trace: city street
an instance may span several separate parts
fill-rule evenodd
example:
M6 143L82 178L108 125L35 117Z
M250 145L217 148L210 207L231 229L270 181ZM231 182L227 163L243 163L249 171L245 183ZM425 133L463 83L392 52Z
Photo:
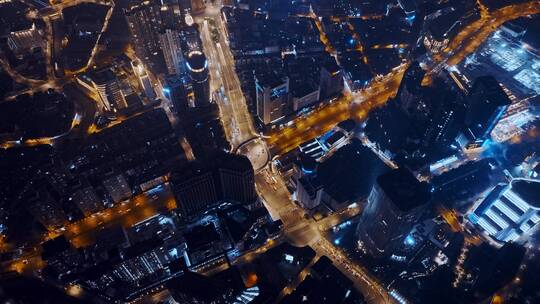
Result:
M348 118L353 118L358 121L365 120L370 111L385 104L389 97L393 97L396 93L405 70L405 66L380 80L372 82L368 88L354 93L350 96L345 96L332 103L317 109L311 114L306 117L299 117L285 127L276 129L266 134L270 137L267 141L271 151L275 154L285 153L295 148L300 144L323 134L334 127L337 123ZM495 31L505 22L520 17L540 13L540 1L532 1L522 4L509 6L489 14L483 10L481 19L468 26L454 38L436 64L431 70L431 74L436 74L444 68L458 64L469 54L475 50ZM322 34L322 41L327 42Z
M117 204L114 207L103 210L81 220L68 225L62 229L51 231L43 237L43 242L63 234L75 247L84 247L93 244L98 233L102 230L108 228L121 227L128 228L137 223L155 215L176 208L176 202L168 184L164 184L132 198ZM10 261L9 265L2 265L4 268L22 273L26 273L30 274L42 268L44 265L40 257L40 243L17 259Z
M298 247L309 246L315 250L317 257L327 256L342 273L354 282L356 288L365 296L368 303L401 303L392 296L393 290L384 285L363 265L352 259L326 236L332 228L362 213L365 202L354 204L345 209L318 220L313 219L295 200L279 170L272 170L272 159L295 149L301 144L324 134L346 119L353 119L358 122L365 121L371 111L384 105L396 95L409 62L404 62L385 76L375 77L365 88L352 92L346 91L341 95L301 114L285 125L277 126L264 134L257 131L235 68L235 61L227 40L225 25L220 15L221 0L207 3L206 10L192 17L199 27L204 52L208 60L211 95L219 108L221 122L233 152L247 157L253 166L256 191L272 219L283 221L283 235L247 252L237 251L233 264L248 263L283 241ZM12 102L18 94L36 92L51 88L61 90L76 103L71 128L61 131L65 133L49 137L1 142L0 148L23 146L49 145L57 147L64 139L81 138L100 131L94 123L96 105L91 96L86 96L74 86L73 78L93 66L102 33L106 31L114 8L114 0L68 0L53 4L48 9L30 11L34 18L43 20L45 27L47 79L42 80L26 78L9 65L4 55L0 54L0 67L16 81L27 86L24 92L16 92L4 102ZM109 204L110 207L67 225L63 227L39 234L32 243L22 244L18 253L1 265L4 269L34 275L45 266L41 258L41 244L63 234L77 249L94 244L100 233L107 229L128 228L155 215L175 209L177 205L169 183L165 183L124 201ZM477 49L505 22L523 16L540 13L540 0L510 6L491 12L479 0L480 18L459 32L444 51L436 55L428 66L427 79L460 62ZM62 9L83 3L93 3L109 6L102 28L85 67L77 71L64 71L60 56L64 34L60 29ZM456 232L462 232L456 211L441 208L439 212ZM321 24L321 19L312 13L307 18L312 18L320 32L320 38L329 53L336 55ZM171 103L164 102L159 105L165 110L173 127L179 132L178 116L172 111ZM307 275L310 265L281 293L280 297L293 291ZM149 77L159 97L165 100L156 76L148 71ZM185 138L178 138L190 161L194 159L190 145ZM153 109L149 107L128 117L120 116L107 127L116 125L128 118ZM363 143L381 155L367 139L363 138ZM168 293L155 293L155 298L168 298ZM209 271L222 270L213 264L208 264ZM384 158L388 165L397 167L390 159ZM476 240L471 237L465 240L471 243ZM0 238L0 246L8 247ZM223 267L230 266L221 261ZM364 52L360 43L359 51Z
M349 259L346 255L321 236L319 224L304 217L304 213L293 201L280 175L268 169L263 169L256 174L256 184L258 192L270 214L276 219L280 218L284 224L285 235L289 242L298 246L309 245L316 250L317 254L328 256L341 271L354 281L356 285L366 296L370 303L391 303L395 300L389 296L390 291L381 286L376 278L372 277L367 269ZM407 65L402 65L391 73L373 82L368 88L344 96L313 111L308 115L299 117L285 127L274 129L264 136L273 156L295 149L299 144L323 134L345 119L352 118L358 121L366 119L369 112L375 108L384 105L389 98L395 95ZM201 18L197 18L203 25L202 37L206 53L209 59L212 77L220 77L220 80L214 80L212 87L217 90L223 84L226 98L219 98L223 124L232 143L237 146L241 142L238 138L250 138L254 134L250 114L247 109L237 77L234 71L234 61L224 41L223 25L219 17L215 15L216 9L211 7L206 12L204 17L211 18L219 25L220 43L214 44L210 37L208 23ZM447 53L446 58L452 62L461 60L465 54L477 48L496 27L485 27L478 40L478 32L468 30L457 37L458 41L453 51ZM500 22L518 17L518 8L502 10L514 12L514 14L497 12L490 16L482 15L486 22L493 20ZM530 4L520 8L521 15L525 15L540 7ZM250 151L243 149L240 153L249 155ZM326 229L329 225L320 225ZM334 219L331 223L340 222ZM320 38L325 38L324 32ZM524 11L524 7L530 9Z
M201 31L201 36L205 53L208 59L211 78L211 91L223 92L225 96L222 98L217 98L220 114L228 139L232 146L233 150L243 143L255 137L256 133L252 123L251 116L247 108L246 102L240 84L240 82L234 68L234 60L229 48L224 40L223 25L219 14L219 10L210 5L202 16L195 16L195 21L200 25ZM219 42L215 43L211 37L209 20L212 20L220 34Z
M325 255L331 258L338 268L344 270L354 267L354 262L347 258L337 255L332 249L332 245L318 245L321 240L321 235L316 222L305 217L303 212L293 201L280 175L272 172L267 168L257 172L255 179L258 192L270 214L275 219L280 219L284 222L285 237L290 243L299 246L311 245L319 255ZM214 44L209 35L208 22L204 22L202 18L195 18L203 23L203 31L201 35L210 66L212 78L220 75L222 79L213 81L212 88L218 88L220 81L224 84L226 99L221 99L220 107L222 120L227 132L232 141L233 145L237 145L244 140L254 137L254 131L251 120L251 116L247 109L236 73L234 71L234 62L232 56L223 41L219 44ZM388 298L380 290L370 286L379 286L373 279L359 273L347 271L346 275L353 280L370 299L370 303L388 303ZM330 106L328 112L323 112L320 117L311 115L307 118L313 125L316 121L320 126L318 119L327 119L331 122L326 125L332 126L348 117L336 117L336 110ZM346 102L336 100L335 104L349 109L351 97L345 97ZM208 12L216 12L216 9L207 9L205 17L214 19L216 23L221 24L220 18L216 16L211 17ZM248 156L252 153L251 149L240 149L240 153ZM220 32L221 41L224 36L222 27L217 27ZM315 129L308 137L318 133ZM236 127L229 125L232 120ZM257 144L256 150L261 148ZM323 240L321 244L326 244Z

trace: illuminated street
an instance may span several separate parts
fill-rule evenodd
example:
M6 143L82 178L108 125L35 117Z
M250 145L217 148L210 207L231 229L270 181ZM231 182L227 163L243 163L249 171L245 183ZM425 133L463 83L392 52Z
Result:
M254 137L256 133L254 130L250 113L248 112L246 102L241 89L239 80L234 69L234 60L230 51L226 46L223 33L223 25L219 14L219 10L213 9L209 6L204 15L195 18L202 28L201 39L202 39L204 48L208 57L211 76L211 91L216 91L218 96L217 101L220 111L221 118L229 140L233 147L237 147L241 144ZM215 44L212 40L209 27L209 20L212 20L216 27L221 33L219 42ZM221 90L224 90L225 96L220 95ZM219 7L218 3L213 5Z
M128 228L139 222L158 214L176 208L176 203L168 185L163 185L155 189L134 197L134 198L121 203L116 206L97 213L80 221L67 226L65 234L68 239L77 247L84 247L95 243L95 234L100 230L109 227L121 227Z
M128 228L139 222L158 214L163 213L176 208L176 202L173 197L168 184L150 190L133 198L120 203L114 207L106 209L82 220L68 225L63 229L55 231L51 231L45 236L43 241L54 238L62 234L66 236L75 247L82 248L94 244L96 235L102 230L108 228ZM30 274L41 269L44 265L39 256L39 245L28 254L23 256L18 260L13 262L7 267L18 272L26 273Z
M264 135L273 155L277 155L288 152L303 143L323 134L331 129L338 123L349 118L353 118L358 121L365 120L370 111L385 104L387 100L395 95L406 67L402 67L381 80L377 80L366 89L346 95L330 103L314 110L310 113L297 118L286 126L277 128ZM330 243L320 236L318 224L304 219L302 212L291 200L289 193L278 174L272 174L269 170L260 172L257 176L257 188L267 208L275 218L280 218L284 221L287 235L292 243L298 245L311 244L319 253L329 256L351 278L358 283L362 291L369 295L372 303L386 302L390 301L387 291L377 283L376 279L369 276L367 270L359 265L352 262ZM451 64L455 64L463 59L465 55L474 51L497 27L482 27L481 33L474 29L479 25L473 24L455 38L450 46L451 51L446 50L447 62ZM539 5L530 4L505 9L494 13L494 17L482 17L482 23L496 21L498 25L522 15L527 15L540 10ZM218 57L217 63L211 61L216 58L215 49L222 51L222 43L213 48L205 21L203 39L205 47L209 48L211 66L221 68L226 67L225 77L220 77L225 83L229 79L238 79L233 74L233 62L222 57ZM222 114L223 123L226 127L230 138L235 138L241 134L252 134L250 129L238 129L235 125L233 117L237 117L241 121L250 116L247 112L239 116L238 112L225 110L227 114ZM239 100L237 92L226 89L227 100ZM213 75L220 76L224 73L219 71L213 71ZM222 111L226 109L226 105L221 105ZM271 176L272 181L267 182L271 179L263 175ZM321 34L324 42L325 35ZM328 225L336 224L340 221Z
M318 228L318 224L311 220L306 220L303 216L303 212L293 203L287 190L279 174L271 174L269 170L264 170L256 175L257 188L268 210L273 217L282 219L285 225L285 233L289 241L298 246L311 245L322 255L327 255L344 270L354 266L357 271L351 273L347 271L349 277L358 282L364 292L368 291L373 303L379 303L387 301L379 287L372 289L376 291L370 292L373 286L377 286L373 278L368 277L347 258L342 256L324 241L317 241L321 239ZM339 122L348 118L351 97L347 96L319 110L305 118L300 118L294 122L295 128L288 128L276 132L279 136L275 136L267 140L269 145L275 142L283 143L278 151L285 152L295 147L301 143L325 132ZM366 117L368 110L364 106L372 107L382 105L391 93L384 92L385 84L381 84L372 89L376 97L352 105L353 110L359 117ZM225 71L229 77L222 77L226 83L228 79L238 79L234 74L234 66L231 60L227 61L224 56L218 57L221 61L213 62L216 46L208 52L211 69L217 67L227 67ZM232 116L238 118L231 121L241 121L240 126L250 126L251 118L244 103L244 106L232 107ZM252 136L251 127L241 127L237 129L228 129L230 138L248 138ZM233 105L235 100L245 102L243 98L238 98L241 93L239 86L233 90L226 90L227 98ZM397 74L389 83L396 89L401 74ZM206 47L212 45L209 34L202 34ZM229 114L222 115L224 125L231 120ZM273 180L269 184L264 176L269 174ZM223 50L219 44L217 47L223 55ZM219 71L214 71L214 75L218 75ZM316 126L312 130L310 126ZM286 138L290 138L289 143Z
M376 81L366 89L352 94L355 97L347 96L343 97L332 103L314 111L306 117L300 117L294 120L291 125L269 132L267 142L274 154L280 154L285 153L295 148L300 144L323 134L334 127L339 122L349 118L353 118L360 121L365 119L371 110L385 104L389 98L394 96L399 86L404 68L392 75L388 75L381 81ZM445 53L446 59L440 59L441 62L434 67L435 72L447 66L457 65L469 54L478 48L502 23L515 18L540 12L540 1L531 1L528 3L507 7L483 17L475 23L467 27L453 39ZM489 23L491 26L482 26Z

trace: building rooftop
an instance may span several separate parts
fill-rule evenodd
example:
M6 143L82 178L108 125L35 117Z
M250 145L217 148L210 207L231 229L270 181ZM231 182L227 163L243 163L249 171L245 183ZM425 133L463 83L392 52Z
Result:
M503 89L497 80L492 76L482 76L475 79L475 82L473 86L473 90L470 92L474 91L474 86L483 86L483 93L486 94L489 99L489 101L495 103L495 106L502 106L511 104L511 101L507 94Z
M382 175L377 178L377 182L384 192L401 211L406 212L428 203L431 198L430 189L427 183L418 181L408 169L399 168Z
M339 203L358 200L368 195L377 177L382 173L386 172L388 168L370 149L365 147L358 140L353 140L352 143L342 147L329 158L319 165L319 169L317 174L326 192Z
M331 74L335 74L341 71L341 67L337 64L337 62L335 58L331 56L326 56L324 59L322 64L320 65Z
M220 236L216 229L216 227L212 224L203 225L197 226L190 231L185 233L184 236L186 240L189 250L196 250L196 249L206 245L220 240Z
M204 70L207 66L207 61L206 57L203 52L197 51L193 51L188 54L187 61L188 68L192 71L196 72Z
M263 88L265 87L274 88L276 87L284 84L286 80L284 79L283 75L276 70L259 70L255 72L256 78Z
M117 78L113 71L109 68L108 67L103 69L99 70L90 71L87 75L90 79L98 85L102 85L114 80Z

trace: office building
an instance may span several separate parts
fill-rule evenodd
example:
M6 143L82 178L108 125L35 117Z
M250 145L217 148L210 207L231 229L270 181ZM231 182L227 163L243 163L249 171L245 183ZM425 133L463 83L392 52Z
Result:
M422 142L428 151L433 150L448 148L455 140L463 126L465 114L465 106L462 98L454 92L446 90L439 90L434 94L439 100L438 104L432 105L432 108L428 117L426 127L422 136L423 137Z
M295 195L296 199L302 206L305 210L310 210L318 206L322 202L325 195L324 189L322 184L316 176L318 166L318 162L312 157L302 152L295 163L296 168L298 168L296 176L296 190Z
M180 75L184 70L183 68L185 64L183 58L179 35L178 31L169 29L165 29L159 33L159 38L165 61L167 67L167 71L169 75Z
M139 83L144 93L148 99L153 100L156 98L156 94L154 90L150 79L145 67L144 67L143 63L139 60L136 60L131 62L132 68L139 81Z
M131 197L132 193L131 189L123 174L114 173L114 169L104 177L102 182L108 194L112 199L115 204Z
M478 226L488 235L492 238L500 242L510 242L517 241L521 236L526 235L540 222L540 181L529 179L517 178L512 180L509 184L500 184L495 187L486 198L468 217L470 221Z
M76 184L71 187L72 191L73 191L69 198L69 200L75 204L86 217L92 215L92 214L101 210L105 207L102 201L96 192L94 188L87 181L79 180Z
M421 84L425 74L425 71L423 71L418 62L412 62L410 66L405 72L400 84L397 95L398 97L398 102L402 110L403 110L410 115L415 109L421 94L422 88Z
M287 76L281 77L271 71L269 72L255 73L257 115L259 119L264 125L268 125L276 123L283 118L284 118L287 113L289 94L289 79Z
M197 107L203 107L209 105L210 101L210 86L209 79L208 62L206 56L200 51L192 51L187 54L186 62L187 70L191 80L194 95L195 105Z
M465 135L469 141L468 147L472 148L481 147L485 140L490 138L490 134L493 129L511 103L511 101L495 78L491 76L485 76L477 78L467 98L468 102L468 106L465 118Z
M488 189L491 182L492 164L491 165L492 159L481 159L483 160L469 162L458 167L444 172L441 174L433 177L431 181L433 193L433 196L439 200L445 202L455 202L468 199Z
M160 6L156 3L150 1L146 1L130 7L124 10L124 12L131 36L135 51L138 57L142 59L147 59L156 54L160 51L160 43L158 35L161 29L161 25Z
M296 198L303 207L307 209L311 209L321 204L334 211L339 211L354 203L362 203L369 195L377 176L387 171L388 167L377 156L373 151L366 147L358 140L354 139L348 144L344 145L327 157L320 163L303 156L300 162L300 169L301 173L297 185Z
M221 165L218 169L222 195L223 199L246 203L250 203L256 200L257 194L255 188L254 173L253 166L246 156L223 153L219 153L222 154L217 158Z
M344 84L343 72L341 68L337 63L334 57L329 56L326 60L322 63L320 71L320 93L321 97L326 98L330 98L342 92Z
M357 235L359 239L359 243L365 252L373 256L384 256L392 254L393 250L399 247L405 242L410 242L410 238L407 240L407 234L420 217L431 198L429 184L418 181L411 172L406 169L400 168L391 171L378 177L374 186L368 198L367 205L363 211L360 221L357 228Z
M289 111L296 112L313 107L318 104L321 99L321 91L320 87L321 77L321 68L317 58L309 56L296 57L291 54L287 54L281 61L283 67L282 70L283 74L288 76L289 82L290 101ZM276 68L273 63L267 63L267 68Z
M354 282L350 279L336 267L328 257L323 256L310 268L309 273L306 277L294 291L284 297L278 304L312 303L348 303L365 304L364 296L354 288Z
M214 172L201 162L194 161L172 172L170 180L175 197L182 216L187 217L191 217L203 211L208 207L218 202L218 194Z
M183 215L188 217L204 211L209 207L223 200L228 200L238 202L244 204L249 204L254 202L256 197L253 168L249 160L244 156L215 151L202 159L196 160L175 169L171 174L170 180L172 189Z
M178 0L164 0L166 1L161 1L162 5L161 4L160 12L162 23L164 28L167 28L176 30L180 28L182 24L182 9Z
M292 109L294 112L314 106L316 103L320 101L320 90L318 84L312 83L310 84L306 83L301 87L297 87L292 93L291 99Z
M424 37L423 41L424 45L429 52L436 54L441 52L448 47L451 40L464 28L471 23L479 19L480 15L474 4L463 7L455 6L449 6L441 9L425 17L425 22Z
M173 106L174 111L178 114L186 111L189 106L188 101L188 96L185 82L185 78L175 75L170 75L161 80L161 84L163 89L163 94L169 101Z
M99 110L106 112L116 112L127 107L127 103L121 90L119 80L113 71L109 68L105 68L100 70L90 72L77 77L77 82L85 89L91 93L96 94L99 98Z

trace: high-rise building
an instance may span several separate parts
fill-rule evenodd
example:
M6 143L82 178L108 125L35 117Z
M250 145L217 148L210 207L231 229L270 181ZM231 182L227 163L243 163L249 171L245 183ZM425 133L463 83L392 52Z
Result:
M418 62L413 62L410 67L406 70L397 93L398 98L398 102L400 106L406 113L410 115L414 111L418 104L419 96L422 90L421 84L425 73L420 66Z
M168 28L178 30L182 22L182 9L178 0L164 0L166 1L161 1L162 3L160 10L161 19L163 24L164 28Z
M204 159L191 162L184 166L173 170L170 180L173 192L183 214L189 217L197 214L203 211L222 200L230 200L246 204L253 203L257 197L255 189L253 168L250 161L244 156L226 153L219 151L210 154Z
M357 235L362 248L368 253L373 256L381 256L391 254L393 250L399 247L405 242L410 241L406 235L422 214L431 198L430 189L428 184L417 180L411 172L406 169L401 168L393 170L378 177L376 182L368 198L368 202L363 212L357 228Z
M100 102L100 109L103 111L116 112L127 107L127 103L121 90L119 80L113 71L109 68L90 72L77 77L77 82L89 91L98 95Z
M398 5L402 8L405 13L407 17L406 18L411 24L414 19L415 19L416 15L417 5L417 1L413 0L398 0Z
M500 184L493 189L483 202L479 204L469 216L470 221L477 225L488 235L498 241L503 242L513 242L518 240L521 236L526 235L540 222L540 181L531 179L515 178L508 184Z
M439 97L440 101L437 107L431 111L431 114L428 119L427 127L423 136L423 143L425 147L432 147L436 149L443 147L448 147L456 138L463 126L463 122L465 114L465 108L463 103L463 99L458 97L454 92L441 90Z
M337 63L334 57L329 56L323 63L320 70L320 88L321 96L325 98L329 98L338 94L343 90L344 84L343 73L341 67Z
M255 201L257 194L255 189L254 174L253 166L247 157L241 155L237 155L224 153L220 153L222 157L217 157L221 165L218 168L220 182L223 199L231 200L239 202L248 203Z
M180 39L178 31L169 29L165 29L159 33L160 42L168 72L169 75L179 75L185 70L183 69L184 65L181 45L180 43Z
M508 107L511 103L511 101L495 78L491 76L484 76L477 78L468 96L468 106L465 118L465 135L469 140L469 147L480 147L490 136L491 132Z
M142 59L146 59L159 52L160 48L160 44L158 34L161 30L162 24L160 12L161 8L160 5L152 1L146 1L130 7L124 10L124 12L131 35L134 48L138 57Z
M175 197L183 217L190 217L204 211L205 209L218 201L218 195L214 173L205 165L200 162L190 162L187 165L172 172L170 180Z
M210 102L210 86L209 79L208 62L206 56L200 51L192 51L187 54L186 63L187 68L191 81L194 95L195 105L197 107L202 107L207 106Z
M184 14L187 12L191 12L192 5L191 0L178 0L180 9Z
M203 47L202 42L198 28L194 24L188 25L187 24L190 22L186 22L186 25L187 26L182 27L180 34L182 45L184 52L184 57L187 58L190 52L194 51L198 52L202 52Z
M141 61L137 60L131 62L132 68L134 72L135 75L137 75L140 84L145 94L150 100L154 100L156 98L156 94L154 90L150 79L146 70L146 69Z
M184 82L184 78L176 75L171 75L162 80L163 94L169 101L173 105L174 111L178 114L183 112L189 107L188 103L187 92L186 87Z
M272 72L255 73L256 98L257 108L257 115L262 123L265 125L269 125L277 122L285 116L288 107L289 91L289 79L287 76L283 77L279 77Z
M318 165L317 161L312 157L304 153L301 153L295 165L298 168L296 176L297 183L296 184L296 193L295 193L297 201L302 205L304 209L310 210L320 205L323 200L323 197L328 195L324 191L323 185L316 176Z

